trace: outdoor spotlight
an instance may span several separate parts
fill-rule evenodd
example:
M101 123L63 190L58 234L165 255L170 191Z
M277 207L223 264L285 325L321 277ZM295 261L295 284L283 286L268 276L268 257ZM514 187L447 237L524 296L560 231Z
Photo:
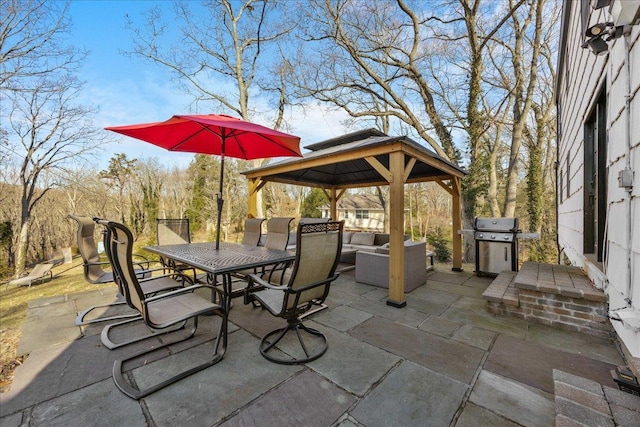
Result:
M584 42L581 46L583 48L589 47L593 52L593 53L597 55L602 55L608 52L608 46L606 42L599 37L594 37Z
M590 38L593 37L602 37L605 33L608 27L613 27L613 23L609 22L605 23L600 23L588 28L585 32L585 36Z

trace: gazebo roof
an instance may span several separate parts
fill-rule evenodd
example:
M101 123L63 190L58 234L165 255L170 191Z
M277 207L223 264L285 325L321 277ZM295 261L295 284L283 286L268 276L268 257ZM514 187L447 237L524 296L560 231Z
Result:
M411 162L412 166L408 171L405 182L440 181L464 176L465 171L456 165L442 158L435 153L405 136L392 137L374 129L368 129L306 146L311 151L304 154L302 158L292 158L262 167L243 172L248 179L257 178L266 181L325 188L349 188L388 185L385 175L389 169L389 153L397 151L405 152L405 167Z

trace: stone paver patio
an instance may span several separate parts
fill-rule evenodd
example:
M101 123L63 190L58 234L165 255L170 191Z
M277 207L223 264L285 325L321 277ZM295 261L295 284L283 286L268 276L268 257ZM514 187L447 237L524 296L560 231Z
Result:
M557 418L553 379L578 377L608 387L617 388L608 371L625 363L614 341L529 323L524 320L490 314L481 295L493 279L474 276L471 271L452 273L437 265L436 272L430 272L426 284L407 294L407 308L397 309L386 305L387 290L357 283L351 273L343 273L332 287L326 309L311 316L305 322L327 334L329 349L322 358L302 366L286 366L270 363L259 355L258 346L261 337L284 322L236 299L230 314L229 345L223 361L137 402L120 393L111 379L113 360L138 351L149 343L109 351L100 344L100 326L74 327L74 314L92 303L113 301L116 292L105 295L94 292L31 302L19 350L29 355L17 370L11 390L0 395L0 426L114 426L171 426L175 425L274 426L551 426ZM199 362L212 350L211 331L217 318L203 318L197 337L149 359L137 361L128 374L141 386L175 367Z

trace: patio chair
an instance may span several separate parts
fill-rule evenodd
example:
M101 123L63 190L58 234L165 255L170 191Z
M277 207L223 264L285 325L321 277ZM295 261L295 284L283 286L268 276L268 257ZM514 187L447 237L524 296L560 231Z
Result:
M249 218L245 220L244 229L244 233L243 238L241 244L246 245L256 246L259 244L260 238L262 234L262 224L265 220L262 218Z
M243 245L258 246L262 235L262 224L265 220L262 218L249 218L245 220L245 226L243 238L241 242ZM244 282L248 274L256 273L256 269L250 269L233 273L234 278L233 283ZM212 283L216 280L210 276L208 278L208 283Z
M264 246L271 249L284 250L286 249L289 239L289 227L294 218L286 217L275 217L267 220L267 231L266 240Z
M190 220L187 218L180 218L176 219L168 218L157 218L156 223L157 239L158 245L169 245L191 243L190 226ZM173 260L165 259L161 257L160 262L169 268L184 272L188 270L192 272L193 279L197 282L201 282L207 274L197 275L194 267L181 263L177 263Z
M249 275L249 284L244 293L244 303L248 304L256 300L273 315L287 320L287 326L270 332L261 340L260 352L267 360L282 364L302 364L315 360L324 354L328 347L326 337L319 331L305 326L302 321L305 314L323 303L329 292L330 285L338 276L335 271L340 259L344 221L310 224L299 224L296 241L296 256L288 282L284 285L278 285L270 282L255 274ZM274 355L273 350L281 343L285 344L279 349L285 351L290 357ZM293 336L290 340L284 339L288 334ZM312 342L312 349L307 345Z
M95 224L93 220L87 216L69 215L66 217L73 220L77 223L77 243L78 249L83 261L83 267L84 277L86 281L92 284L101 284L114 282L114 275L108 260L101 260L94 237L95 229ZM84 318L95 309L117 306L126 304L121 293L120 293L116 302L107 304L91 306L78 314L75 321L76 326L82 326L99 322L117 320L135 317L135 314L116 315L87 320ZM148 263L144 257L136 255L144 260L142 264L137 270L137 274L144 276L147 275L144 267L148 267Z
M122 347L164 333L171 332L171 330L154 330L149 334L139 336L123 341L117 343L111 340L109 335L112 330L127 324L141 320L143 318L136 309L125 290L114 262L111 245L111 230L107 227L108 221L98 218L94 218L94 221L104 227L105 245L105 253L112 267L115 278L115 282L118 286L119 291L123 296L126 304L135 311L133 314L118 322L106 325L101 332L101 338L102 344L110 350ZM185 283L192 285L192 280L178 271L171 271L167 272L167 267L163 266L155 269L147 269L143 277L136 268L134 271L141 289L145 296L149 297L154 296L160 293L174 290L185 287ZM163 271L163 275L152 277L152 273Z
M284 250L286 249L289 239L289 227L294 218L290 217L275 217L267 220L267 233L264 247L271 249ZM249 269L235 272L234 276L245 280L249 274L253 274L259 271L255 269ZM286 265L277 265L268 270L270 273L285 269ZM263 267L261 271L263 275L268 274Z
M214 287L206 285L195 285L150 297L143 290L133 268L132 253L133 238L131 233L124 225L110 221L98 221L109 228L111 254L115 270L121 282L125 296L130 303L139 312L147 326L154 329L166 329L193 319L193 326L186 335L175 340L167 340L158 346L157 341L148 349L127 358L115 360L113 368L113 378L116 385L123 393L134 399L140 399L182 379L217 363L223 358L227 343L227 313L224 307L210 302L195 293L196 289L206 287L218 292ZM198 324L199 315L215 315L220 317L220 324L217 329L216 340L212 357L198 366L189 368L165 380L141 390L128 382L123 373L123 366L127 362L153 352L162 351L167 347L194 337Z
M21 286L26 285L30 288L34 282L43 281L47 279L51 280L53 276L51 270L55 264L51 263L41 263L34 266L32 270L25 276L14 279L8 282L5 288L6 289L11 285Z

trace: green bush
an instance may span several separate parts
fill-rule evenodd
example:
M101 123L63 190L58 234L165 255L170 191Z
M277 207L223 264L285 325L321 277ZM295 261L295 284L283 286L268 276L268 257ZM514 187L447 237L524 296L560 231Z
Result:
M449 262L451 259L452 252L448 245L448 241L444 236L443 229L437 228L434 233L427 233L426 238L427 242L434 247L434 251L436 260L440 262Z

